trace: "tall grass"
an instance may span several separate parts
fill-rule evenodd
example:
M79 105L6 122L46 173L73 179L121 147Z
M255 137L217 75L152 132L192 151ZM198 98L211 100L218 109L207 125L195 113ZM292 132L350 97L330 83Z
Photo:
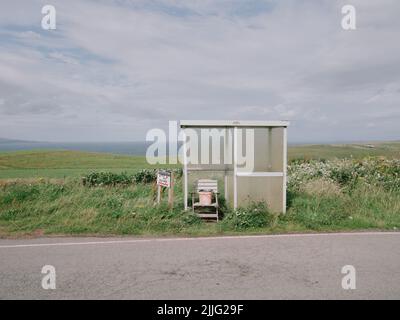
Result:
M128 186L110 187L105 186L88 188L82 185L76 180L72 180L64 184L43 183L15 184L3 187L0 198L0 225L11 233L20 232L32 232L36 230L40 230L46 233L64 233L75 234L79 233L130 234L162 233L167 230L171 233L180 233L185 227L201 223L198 217L190 214L184 213L181 206L177 206L171 211L165 204L154 206L155 192L153 185L149 184L140 184Z
M101 185L94 184L84 185L80 179L73 178L60 180L36 179L3 182L0 186L0 236L6 236L24 234L88 234L107 235L111 234L128 235L169 235L173 234L196 235L246 233L263 233L305 231L325 231L375 229L396 230L400 228L400 213L399 162L369 159L364 162L351 163L319 162L292 164L289 170L288 207L287 214L272 214L264 203L254 203L247 207L235 210L225 209L223 219L218 223L206 223L191 213L183 211L182 185L179 179L175 185L175 206L170 210L165 202L159 206L155 205L156 191L154 183L145 183L147 179L120 184Z

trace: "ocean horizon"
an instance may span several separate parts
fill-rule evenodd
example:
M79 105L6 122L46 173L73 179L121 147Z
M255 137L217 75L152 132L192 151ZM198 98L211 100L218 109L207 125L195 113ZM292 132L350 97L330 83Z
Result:
M140 156L144 156L148 147L152 142L139 141L131 142L45 142L23 141L0 139L0 152L22 151L35 150L67 150L76 151L93 152L130 155ZM341 144L372 143L375 141L367 141L363 142L357 141L332 141L328 142L296 142L288 143L288 145L302 145L325 144Z
M45 150L64 150L94 152L118 154L135 155L145 155L147 147L152 143L142 142L41 142L19 141L0 141L0 151L4 152L9 151Z

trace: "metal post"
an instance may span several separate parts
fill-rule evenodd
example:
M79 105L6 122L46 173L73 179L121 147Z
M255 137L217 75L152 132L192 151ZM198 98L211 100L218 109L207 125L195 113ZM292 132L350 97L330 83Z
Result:
M267 167L267 171L270 171L272 167L272 129L270 126L268 129L268 151L267 160L268 162Z
M238 149L238 139L237 134L238 128L236 127L234 127L233 146L233 167L234 171L233 178L233 187L234 199L233 203L234 209L236 209L238 204L237 186L237 163L238 153L237 155Z
M281 212L285 213L286 211L286 204L287 180L287 129L285 126L283 129L283 209L282 207L283 211Z
M187 162L187 145L185 129L183 129L183 157L184 167L183 172L184 182L184 210L187 210L188 208L188 181Z
M228 149L229 147L229 143L232 141L228 141L229 137L229 129L227 128L225 128L224 151L224 191L225 201L227 202L229 201L228 184L228 179L227 174L228 166L231 162L231 151L230 153ZM229 160L227 159L230 158Z

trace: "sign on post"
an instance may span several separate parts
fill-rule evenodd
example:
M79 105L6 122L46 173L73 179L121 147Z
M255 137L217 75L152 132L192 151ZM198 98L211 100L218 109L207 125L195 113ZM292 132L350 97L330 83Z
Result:
M174 187L173 182L173 174L171 171L163 170L159 170L157 173L157 201L158 205L161 201L162 186L163 187L168 188L168 203L171 209L173 206L173 199L174 195L173 191Z
M159 170L157 176L157 185L160 186L170 188L171 184L171 172L169 171L163 170Z

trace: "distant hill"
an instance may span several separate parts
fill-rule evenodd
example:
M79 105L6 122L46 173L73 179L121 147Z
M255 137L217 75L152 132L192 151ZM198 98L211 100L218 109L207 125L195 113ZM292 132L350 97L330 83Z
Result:
M0 144L17 143L36 143L33 141L23 140L11 139L1 138L0 136Z

